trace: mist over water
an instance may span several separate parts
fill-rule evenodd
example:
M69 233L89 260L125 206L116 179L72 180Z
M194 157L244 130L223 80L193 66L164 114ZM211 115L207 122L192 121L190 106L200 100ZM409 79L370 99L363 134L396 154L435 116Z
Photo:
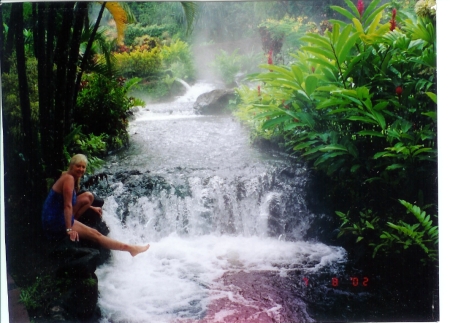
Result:
M282 156L257 150L249 144L247 130L229 116L199 116L194 114L192 107L197 96L214 88L214 84L200 83L191 87L184 96L171 103L148 105L130 125L131 147L125 153L112 156L104 170L109 173L108 183L98 186L97 193L105 199L103 218L110 228L110 237L133 244L151 243L149 251L132 258L128 253L113 251L111 261L97 269L100 295L99 304L103 317L102 322L236 322L286 322L313 321L301 296L307 292L307 275L325 271L330 274L340 271L346 259L345 250L317 242L303 241L304 232L310 227L310 213L305 205L302 194L307 178L307 170L299 166L293 169Z

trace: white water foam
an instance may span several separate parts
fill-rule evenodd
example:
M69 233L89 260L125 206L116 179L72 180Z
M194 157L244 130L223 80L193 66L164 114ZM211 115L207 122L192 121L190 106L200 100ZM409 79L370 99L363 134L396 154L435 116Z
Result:
M145 229L135 223L124 226L113 212L116 206L113 198L108 198L105 203L103 216L111 230L110 237L127 242L141 244L150 242L151 246L148 251L133 258L127 252L113 251L111 262L97 269L96 273L99 279L99 288L100 294L99 305L102 310L103 322L155 322L167 323L179 318L197 318L207 311L209 303L220 298L232 299L234 303L246 302L239 294L221 285L217 280L225 273L236 272L271 271L283 276L290 270L303 270L305 275L344 260L346 252L340 248L327 246L320 243L282 241L272 238L252 236L236 236L212 234L196 236L183 236L173 233L156 241L145 235ZM223 312L215 313L216 320L207 322L222 322L224 316L232 314ZM276 308L266 310L275 311L281 310Z
M193 114L192 105L200 94L213 90L215 85L201 83L192 86L184 95L172 103L148 106L131 125L130 131L140 148L140 156L131 156L134 161L121 160L122 166L149 168L153 172L165 166L173 170L178 166L198 168L202 176L179 173L170 175L171 181L183 183L186 175L190 194L181 198L172 191L137 197L124 208L114 199L127 194L121 182L111 184L114 190L113 194L105 199L103 217L110 229L110 237L127 243L152 245L149 250L132 258L127 252L113 251L111 261L97 269L100 295L99 303L102 313L102 322L124 323L227 322L240 315L240 309L250 309L251 322L258 322L256 318L262 313L272 322L280 322L283 305L270 297L265 298L265 305L253 299L253 295L242 295L238 280L242 273L269 273L284 278L299 271L305 275L326 269L331 274L334 265L345 261L345 250L319 243L299 241L285 241L282 235L270 238L270 207L282 200L279 192L264 190L262 186L271 186L270 176L259 175L259 167L245 167L246 163L254 166L257 154L247 153L248 147L239 128L223 119L213 120ZM249 180L238 180L246 194L239 199L234 182L241 177ZM209 176L206 167L215 170ZM246 176L237 172L244 169Z

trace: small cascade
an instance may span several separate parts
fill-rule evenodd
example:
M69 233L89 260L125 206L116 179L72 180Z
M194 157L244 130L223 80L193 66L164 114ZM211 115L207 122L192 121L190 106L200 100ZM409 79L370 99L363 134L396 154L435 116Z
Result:
M179 78L175 78L175 82L176 81L182 84L187 90L191 89L191 87L188 83L183 80Z
M130 124L131 146L126 152L110 157L103 171L108 174L108 183L99 182L93 191L105 200L103 217L110 228L110 237L126 242L139 244L150 243L149 251L132 258L126 253L113 251L111 263L99 267L96 272L99 279L99 304L104 322L210 323L215 322L312 322L305 299L311 292L307 282L323 274L332 275L342 272L346 259L345 249L304 239L314 217L308 209L304 200L309 171L301 165L292 165L285 157L269 151L261 152L250 145L247 129L229 116L199 116L192 113L192 106L199 94L215 89L212 84L202 83L191 87L184 96L170 103L150 105Z

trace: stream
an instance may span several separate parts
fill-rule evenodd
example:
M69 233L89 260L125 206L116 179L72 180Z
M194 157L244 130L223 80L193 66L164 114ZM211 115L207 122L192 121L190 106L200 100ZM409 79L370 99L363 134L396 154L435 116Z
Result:
M371 296L366 290L369 278L362 275L344 280L348 253L341 247L323 244L316 239L306 238L316 216L306 206L305 198L308 170L302 165L294 164L285 156L273 152L263 151L251 146L247 129L230 115L208 116L194 114L193 105L198 95L215 89L212 83L196 83L183 96L170 103L147 105L130 124L130 146L127 150L109 157L103 171L108 174L108 180L98 183L93 191L105 200L103 217L110 229L110 237L133 244L151 243L148 251L133 258L128 253L113 251L111 260L96 271L99 281L99 304L102 314L101 322L203 323L218 322L303 322L348 320L351 309L348 303L363 304Z

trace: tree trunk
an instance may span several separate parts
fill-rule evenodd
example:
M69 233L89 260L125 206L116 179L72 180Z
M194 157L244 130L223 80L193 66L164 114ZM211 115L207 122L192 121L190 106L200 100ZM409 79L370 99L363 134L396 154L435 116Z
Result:
M65 122L66 114L70 108L66 104L67 88L66 84L67 80L67 68L69 52L69 47L71 36L72 24L74 16L74 3L63 3L62 8L62 21L58 36L55 53L54 55L57 68L55 83L55 99L54 148L55 160L57 169L64 170L67 165L63 152L64 152L64 138L68 131L65 128Z
M75 82L76 85L74 97L74 102L76 102L79 87L81 83L82 76L87 63L87 59L89 58L90 53L95 37L97 31L99 27L101 20L106 4L106 2L103 2L97 18L96 24L94 26L92 33L89 38L83 58L80 66L80 70L77 76L76 83Z
M71 40L70 49L67 66L67 79L66 83L67 87L66 93L67 92L65 105L67 110L66 109L65 122L65 129L70 132L73 121L73 109L76 102L75 94L77 94L79 85L76 81L77 71L77 66L80 46L81 40L81 36L83 28L84 19L87 14L87 2L79 2L76 7L75 14L75 21Z
M13 50L14 46L13 47L15 35L17 28L18 11L15 8L13 4L11 4L11 9L10 18L8 26L9 26L8 32L6 37L6 41L3 52L2 63L2 73L9 73L11 65L11 61L10 60Z
M17 20L16 45L17 71L18 75L19 93L20 103L22 118L22 128L23 140L22 153L24 157L25 168L23 172L25 176L25 182L21 184L23 188L28 194L28 202L32 205L40 203L43 195L42 191L44 187L42 179L42 170L39 155L37 130L32 121L28 82L27 76L24 38L23 31L23 3L15 3L13 6ZM40 228L40 217L36 217L32 212L27 220L27 224L31 225L30 229L34 232Z

